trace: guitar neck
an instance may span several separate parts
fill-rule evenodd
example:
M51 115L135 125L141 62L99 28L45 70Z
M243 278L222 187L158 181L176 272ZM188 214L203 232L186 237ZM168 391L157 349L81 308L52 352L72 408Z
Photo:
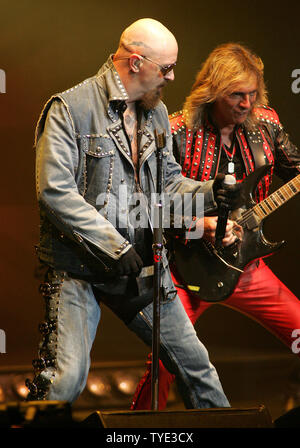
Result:
M300 190L300 174L294 178L290 181L277 190L265 199L253 207L252 209L255 213L261 220L265 218L280 207L297 194Z

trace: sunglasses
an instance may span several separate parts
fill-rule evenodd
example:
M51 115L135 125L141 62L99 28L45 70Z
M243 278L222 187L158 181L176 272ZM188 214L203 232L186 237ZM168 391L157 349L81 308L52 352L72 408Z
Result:
M143 55L139 55L146 60L155 64L160 67L160 70L163 76L164 76L168 73L173 70L176 65L176 62L168 65L161 65L149 58Z

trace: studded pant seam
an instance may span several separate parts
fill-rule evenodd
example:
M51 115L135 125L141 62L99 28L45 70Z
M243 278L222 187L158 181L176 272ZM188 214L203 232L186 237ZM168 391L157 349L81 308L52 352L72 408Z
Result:
M29 390L29 395L27 400L45 400L49 390L50 384L53 383L55 377L57 366L57 349L58 327L58 315L61 290L64 279L64 274L50 270L52 271L49 271L47 281L40 285L40 292L44 298L45 302L45 319L39 326L39 330L43 336L38 353L38 358L33 360L34 374L34 379L31 381L26 379L26 384ZM42 372L49 368L54 368L50 379L47 379L42 376Z

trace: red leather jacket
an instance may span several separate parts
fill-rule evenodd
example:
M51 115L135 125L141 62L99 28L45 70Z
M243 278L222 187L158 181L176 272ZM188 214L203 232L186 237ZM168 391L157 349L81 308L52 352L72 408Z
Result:
M262 178L258 185L257 198L260 201L266 197L272 180L273 170L285 183L300 172L300 152L297 147L290 142L288 134L284 130L274 109L265 106L254 109L259 121L254 129L249 129L243 124L237 130L237 140L242 156L245 176L255 170L257 163L255 153L260 153L260 163L271 164L273 169L268 174ZM181 164L183 175L196 180L206 181L214 178L218 172L221 152L220 147L220 132L208 119L203 120L204 124L195 132L186 127L184 114L180 111L169 116L173 138L173 149L176 160Z

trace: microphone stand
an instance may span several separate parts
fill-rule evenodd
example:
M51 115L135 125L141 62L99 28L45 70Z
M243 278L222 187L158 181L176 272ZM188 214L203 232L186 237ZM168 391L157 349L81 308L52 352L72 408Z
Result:
M161 134L158 134L157 130L154 130L157 150L157 200L154 206L154 218L153 241L154 275L153 317L152 340L152 359L151 382L151 410L158 410L159 388L159 359L160 337L160 311L161 289L161 277L162 257L163 241L162 210L162 203L161 199L163 174L162 165L162 151L166 144L165 131Z

